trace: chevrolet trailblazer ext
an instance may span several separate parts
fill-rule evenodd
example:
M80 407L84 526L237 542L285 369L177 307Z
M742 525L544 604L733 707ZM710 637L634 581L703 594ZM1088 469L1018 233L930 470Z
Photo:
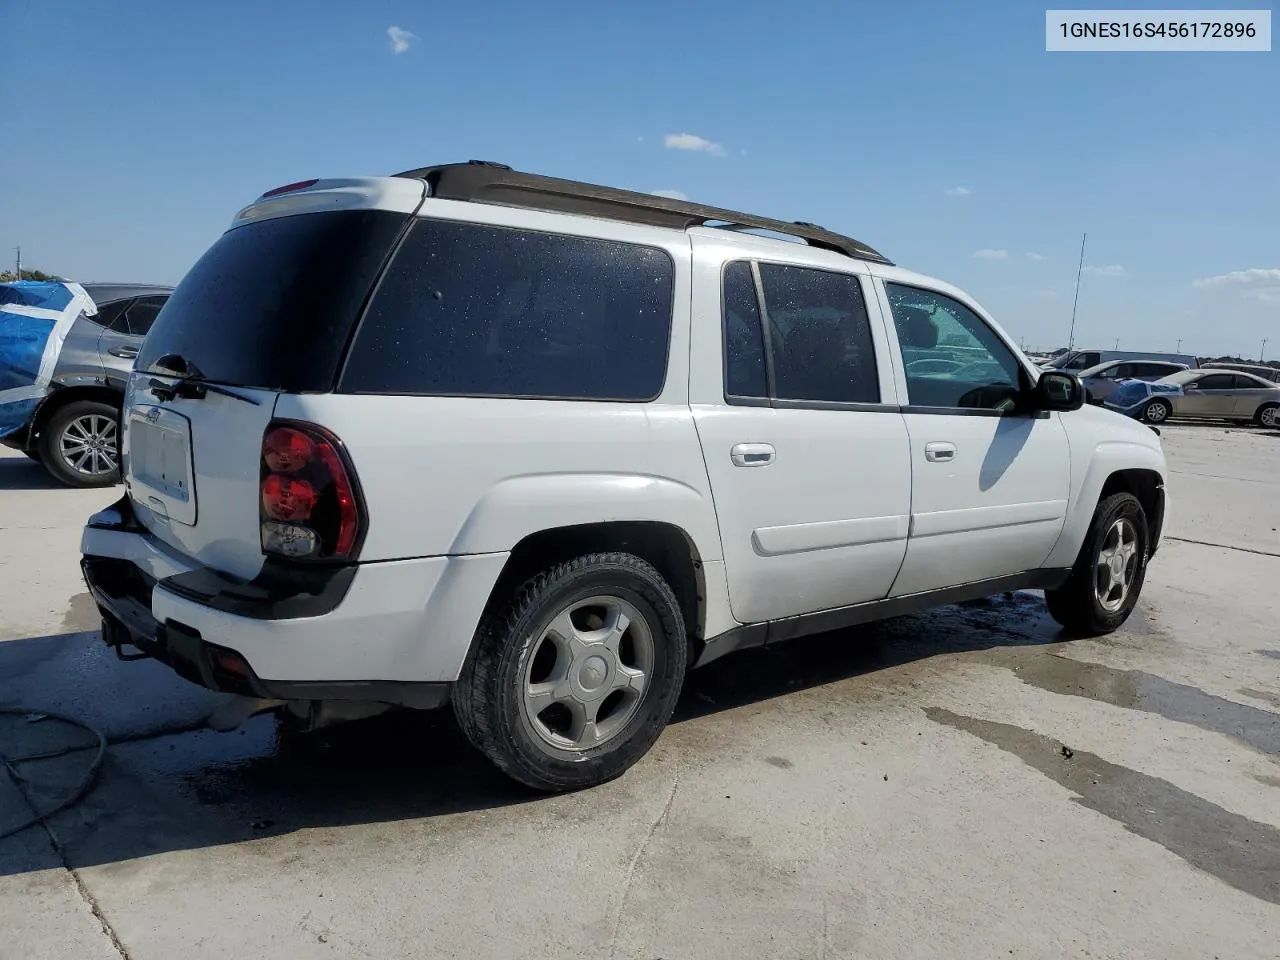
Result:
M451 702L466 736L508 775L544 791L583 788L618 776L649 749L672 714L686 671L733 650L1017 588L1043 588L1051 615L1075 634L1101 634L1120 627L1135 605L1164 520L1165 461L1155 431L1089 406L1074 375L1036 370L975 301L953 286L901 269L864 244L817 227L471 163L429 167L386 178L311 180L272 190L244 209L176 289L146 340L127 389L122 443L126 497L90 519L82 537L84 574L103 615L105 641L159 658L188 680L313 717L331 705L352 714L389 704L427 709Z

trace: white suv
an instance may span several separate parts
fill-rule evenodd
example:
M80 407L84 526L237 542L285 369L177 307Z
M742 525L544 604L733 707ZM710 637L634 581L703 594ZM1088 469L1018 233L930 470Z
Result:
M393 705L427 708L451 702L466 736L508 774L543 791L579 788L614 778L646 752L671 716L686 671L734 650L1018 588L1044 588L1051 614L1077 634L1113 631L1132 611L1163 524L1165 463L1156 431L1090 406L1073 375L1038 372L976 303L955 287L896 267L864 244L816 227L470 163L430 167L387 178L307 181L270 191L246 208L176 289L147 338L128 389L123 440L127 497L89 520L82 541L84 575L103 613L105 641L161 659L188 680L321 719Z

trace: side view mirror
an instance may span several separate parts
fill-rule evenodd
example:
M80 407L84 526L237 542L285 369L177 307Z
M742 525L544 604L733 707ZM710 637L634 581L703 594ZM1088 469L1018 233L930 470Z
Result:
M1195 382L1191 382L1183 385L1184 391L1192 391L1200 389L1199 385Z
M1073 374L1057 371L1045 371L1039 378L1033 390L1033 403L1035 408L1039 410L1068 412L1080 409L1085 403L1085 391L1081 380Z

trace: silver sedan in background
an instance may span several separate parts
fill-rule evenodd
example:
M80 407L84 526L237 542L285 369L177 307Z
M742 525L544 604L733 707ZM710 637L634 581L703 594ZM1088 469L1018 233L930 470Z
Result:
M1241 424L1253 423L1264 427L1277 427L1277 413L1280 409L1280 385L1248 373L1210 368L1184 371L1162 378L1158 383L1181 386L1181 394L1153 396L1143 407L1140 418L1152 423L1159 423L1171 417L1181 418L1225 420Z

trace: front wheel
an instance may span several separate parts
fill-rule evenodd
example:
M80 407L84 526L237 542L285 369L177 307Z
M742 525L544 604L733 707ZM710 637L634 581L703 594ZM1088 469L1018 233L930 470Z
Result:
M1268 404L1259 408L1254 417L1254 423L1261 427L1272 428L1277 427L1280 413L1280 405L1274 404Z
M1125 622L1136 604L1144 582L1149 548L1149 531L1145 513L1139 501L1129 493L1119 493L1102 500L1096 508L1092 522L1067 582L1059 589L1045 591L1049 614L1065 628L1078 636L1096 636L1113 632Z
M485 615L452 697L459 724L473 744L509 776L537 790L555 792L591 787L619 776L647 752L669 720L681 690L687 658L687 638L680 607L669 585L649 563L628 553L598 553L553 566L522 585L511 599Z
M119 482L119 410L107 404L89 400L79 400L68 403L54 412L39 434L39 459L53 476L67 485L79 487L94 487L109 486Z
M1160 399L1156 399L1148 402L1140 414L1140 419L1150 424L1160 424L1167 420L1172 413L1172 408L1168 401Z

